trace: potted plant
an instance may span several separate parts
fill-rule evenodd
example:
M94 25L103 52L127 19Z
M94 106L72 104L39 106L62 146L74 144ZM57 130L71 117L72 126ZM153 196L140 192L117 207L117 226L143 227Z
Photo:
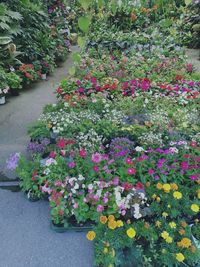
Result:
M22 78L18 77L20 76L18 75L14 72L9 72L11 73L7 73L6 76L7 82L10 89L10 91L11 95L16 96L20 95L19 94L19 89L23 88L22 87L21 85L22 81Z
M42 80L46 80L47 79L47 75L50 71L50 67L49 63L44 60L42 60L41 63L41 76Z
M4 70L2 69L4 68L0 68L0 105L5 104L6 101L5 97L9 90L9 88L6 82L6 74Z

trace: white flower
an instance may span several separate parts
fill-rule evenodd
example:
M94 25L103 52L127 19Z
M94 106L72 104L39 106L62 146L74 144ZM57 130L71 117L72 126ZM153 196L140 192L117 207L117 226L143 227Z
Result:
M138 152L141 152L145 150L141 147L138 146L134 149Z

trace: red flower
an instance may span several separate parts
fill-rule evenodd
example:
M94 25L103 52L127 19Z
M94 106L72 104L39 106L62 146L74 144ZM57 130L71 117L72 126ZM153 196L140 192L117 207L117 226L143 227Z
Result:
M63 92L62 88L60 87L57 88L57 93L60 94Z
M87 151L85 149L81 149L79 152L80 157L85 158L87 155Z
M137 190L144 189L144 187L143 183L139 182L136 184L136 188Z
M57 144L57 146L61 149L63 149L64 148L66 144L64 139L60 139Z
M35 181L35 177L37 176L37 170L35 168L34 170L32 178L32 181Z
M136 173L136 170L133 168L129 168L128 170L128 174L131 175Z
M123 185L122 186L126 192L127 191L132 190L133 186L132 184L125 182L121 184Z
M177 75L176 78L176 80L181 81L182 80L182 76L181 75Z

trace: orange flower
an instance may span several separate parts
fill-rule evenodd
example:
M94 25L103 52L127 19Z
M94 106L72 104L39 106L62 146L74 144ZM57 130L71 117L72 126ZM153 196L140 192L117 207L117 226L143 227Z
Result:
M180 236L181 235L184 235L185 233L185 231L182 227L179 231Z
M177 189L178 191L178 187L176 183L171 183L170 185L172 190L176 191Z
M100 221L102 224L106 224L107 220L108 220L107 217L102 215L101 217L100 215Z
M181 224L181 226L185 228L186 226L187 228L187 223L184 221L182 221Z
M109 221L108 224L108 228L112 230L116 229L117 225L117 222L113 220L111 221Z

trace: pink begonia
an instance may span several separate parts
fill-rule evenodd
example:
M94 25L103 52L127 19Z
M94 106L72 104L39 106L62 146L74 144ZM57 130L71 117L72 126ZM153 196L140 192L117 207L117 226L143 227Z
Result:
M136 170L133 168L129 168L128 170L128 174L131 175L136 173Z
M75 167L75 163L73 162L69 162L69 168L74 168Z
M85 158L87 155L87 151L84 149L80 149L79 153L80 157Z
M91 157L92 161L93 162L97 164L101 161L101 154L99 153L95 153L93 154L92 155L92 159Z
M93 168L93 169L95 172L99 172L99 167L95 165Z
M78 208L78 203L74 203L73 208L76 209Z
M104 208L102 205L98 205L97 208L97 212L103 212Z
M119 183L119 178L118 177L114 177L113 181L113 185L118 185Z

